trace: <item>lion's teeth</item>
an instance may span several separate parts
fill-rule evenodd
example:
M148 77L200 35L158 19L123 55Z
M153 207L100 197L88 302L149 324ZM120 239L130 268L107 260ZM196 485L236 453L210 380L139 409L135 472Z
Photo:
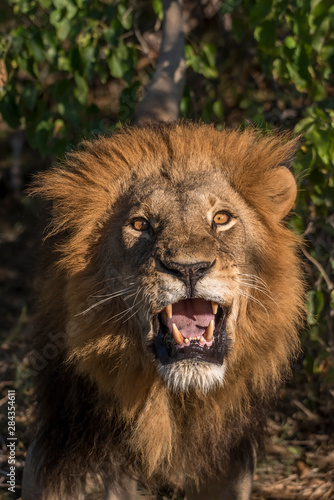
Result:
M212 340L214 331L214 322L215 321L211 320L207 328L206 329L205 333L203 335L206 341L209 342Z
M202 337L200 339L201 344L202 343L206 340Z
M170 304L166 306L165 309L167 315L170 320L172 317L172 305Z
M182 345L183 343L183 339L182 335L176 325L173 322L172 327L172 333L175 341L178 345Z
M185 344L189 344L190 342L191 341L187 338L184 338L184 342Z
M218 311L218 303L211 301L212 311L214 315L216 315Z

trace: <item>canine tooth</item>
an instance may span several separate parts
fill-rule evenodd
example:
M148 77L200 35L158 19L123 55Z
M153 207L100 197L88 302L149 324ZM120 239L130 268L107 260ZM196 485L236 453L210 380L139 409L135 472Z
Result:
M184 338L184 342L185 344L189 344L189 342L190 342L188 338Z
M207 342L210 342L212 340L214 331L214 322L215 321L211 320L203 336Z
M165 309L167 315L170 320L172 317L172 305L170 304L166 306Z
M183 343L183 338L179 330L175 324L174 322L172 325L172 333L175 341L178 345L182 345Z
M212 311L214 315L216 315L218 311L218 303L211 301Z

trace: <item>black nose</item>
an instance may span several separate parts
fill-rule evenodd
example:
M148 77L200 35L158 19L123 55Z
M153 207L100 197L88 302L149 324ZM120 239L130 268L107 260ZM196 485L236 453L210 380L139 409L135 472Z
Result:
M166 260L160 260L161 268L162 266L163 271L168 273L178 278L184 282L190 290L192 292L197 281L205 275L213 266L215 262L204 261L196 262L189 264L185 264L174 261Z

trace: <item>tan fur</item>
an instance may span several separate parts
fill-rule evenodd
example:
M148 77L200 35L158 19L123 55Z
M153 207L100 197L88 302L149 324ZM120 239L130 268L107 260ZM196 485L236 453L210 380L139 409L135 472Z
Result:
M100 396L99 412L103 412L106 419L116 418L125 431L124 453L138 458L141 480L148 482L158 477L167 482L173 473L196 479L199 469L203 475L217 474L228 460L230 447L252 429L258 407L265 404L289 373L289 366L299 347L297 331L303 309L302 300L303 290L298 255L299 240L281 220L291 208L295 195L295 184L287 168L296 147L296 140L274 135L262 137L254 130L217 132L212 126L182 123L163 127L127 128L109 137L85 143L81 150L68 155L65 165L39 175L33 191L54 204L47 237L57 237L53 248L54 258L41 281L41 317L55 317L66 333L65 363L79 376L88 377L96 386ZM234 304L226 327L231 345L222 376L210 385L210 365L202 378L203 388L194 374L183 390L178 389L178 374L170 385L161 375L161 367L148 347L153 339L149 314L159 312L163 287L164 300L168 301L168 286L180 294L179 285L163 277L136 254L137 262L131 261L137 241L130 231L122 226L129 215L125 210L137 199L139 205L132 210L153 214L163 206L168 207L169 226L161 234L158 252L168 251L179 259L217 260L212 288L224 282L224 295ZM230 238L228 231L218 239L213 235L207 236L210 227L199 207L214 205L220 185L225 187L219 197L226 195L239 214L239 224L231 252L240 247L244 253L229 256L215 250ZM256 275L265 285L251 288L241 281L240 273ZM141 301L136 314L121 316L134 300ZM96 305L107 294L120 292L128 287L128 293ZM198 285L199 293L205 295L210 287L204 280ZM180 212L178 194L188 200ZM52 275L57 277L52 286Z

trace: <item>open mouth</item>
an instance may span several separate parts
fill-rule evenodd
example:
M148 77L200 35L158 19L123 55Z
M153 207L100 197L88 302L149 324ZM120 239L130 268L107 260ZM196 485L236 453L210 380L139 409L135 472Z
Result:
M163 365L186 359L194 359L218 364L222 364L227 350L226 319L229 309L214 302L205 300L201 298L192 298L183 300L167 306L158 314L154 316L155 338L155 344L157 356Z

